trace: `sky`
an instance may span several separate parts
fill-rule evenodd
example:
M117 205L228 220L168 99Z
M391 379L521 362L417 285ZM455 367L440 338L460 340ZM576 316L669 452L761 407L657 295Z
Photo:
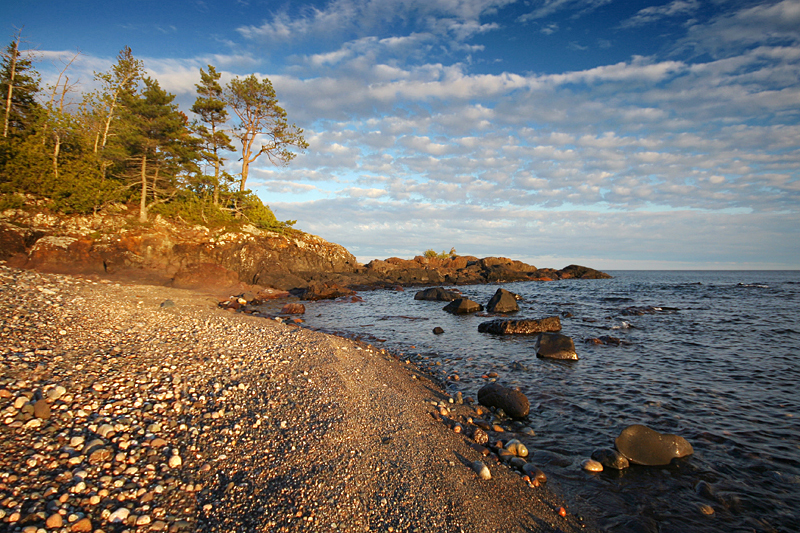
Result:
M252 168L248 184L282 220L298 220L296 227L342 245L363 262L393 256L410 258L429 249L479 256L503 256L554 269L575 263L601 269L800 269L800 0L765 1L711 0L437 0L215 1L14 1L0 5L0 22L9 42L17 28L37 55L36 68L50 84L68 60L80 53L67 72L77 92L94 88L93 72L106 72L126 45L189 115L201 69L213 64L226 80L253 73L271 80L291 122L303 129L310 148L285 167L274 167L265 157ZM230 154L227 170L237 172L236 154Z

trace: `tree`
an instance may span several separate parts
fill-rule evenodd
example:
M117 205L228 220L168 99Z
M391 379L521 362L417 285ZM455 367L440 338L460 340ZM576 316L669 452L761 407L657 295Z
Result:
M146 77L144 81L144 90L140 95L126 92L123 98L126 120L131 127L125 132L125 141L137 170L140 187L140 222L147 222L149 205L170 199L157 197L160 192L176 194L176 179L179 172L191 167L196 156L196 139L191 137L188 127L188 119L173 102L175 96L164 91L156 80ZM152 186L148 187L148 172L152 172ZM159 189L159 182L165 183L164 189ZM152 202L148 205L148 195L152 197Z
M254 74L242 79L236 77L226 86L225 99L240 121L233 131L234 136L241 142L242 166L239 191L244 193L250 165L262 155L266 155L272 164L285 166L297 155L290 149L304 150L309 146L303 137L303 130L287 123L287 114L279 104L276 94L271 82L267 77L260 81ZM257 143L260 136L266 137L265 142Z
M223 160L220 155L221 150L232 151L231 139L221 127L228 120L228 114L222 88L219 83L220 75L212 65L208 65L208 73L200 69L201 83L196 85L198 96L191 110L200 117L201 124L197 124L194 129L203 144L202 158L214 167L214 175L212 179L213 195L213 202L215 206L219 205L221 167Z
M118 109L125 95L129 95L136 90L137 81L141 78L143 70L143 63L134 58L130 47L125 46L117 56L117 62L108 73L95 73L95 79L102 83L103 88L99 96L99 101L95 102L97 117L99 121L95 139L94 148L95 153L106 147L111 130L112 123L118 116Z
M33 68L29 55L19 49L22 34L18 32L13 40L2 54L2 63L0 63L0 92L3 96L3 137L7 138L13 133L21 133L30 122L38 105L34 99L39 90L39 76Z

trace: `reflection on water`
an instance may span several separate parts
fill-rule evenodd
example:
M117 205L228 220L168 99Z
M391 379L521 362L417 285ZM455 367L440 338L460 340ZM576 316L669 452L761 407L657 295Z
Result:
M537 436L522 438L551 479L551 486L572 501L573 509L607 530L617 532L670 531L797 531L800 519L800 394L797 389L800 376L800 272L637 272L611 272L615 279L515 283L502 286L523 296L517 318L573 315L562 319L562 333L573 337L580 360L572 363L536 359L531 338L494 336L477 332L478 324L490 318L478 316L453 316L441 310L445 303L413 300L415 290L363 292L363 303L309 302L305 318L308 327L353 335L416 359L444 376L458 374L460 381L450 383L451 390L475 397L488 372L497 372L501 383L521 387L531 399L532 410L529 421ZM583 473L579 463L597 448L613 446L614 439L625 426L638 423L687 438L696 454L668 467L632 467L624 472ZM468 298L486 304L498 285L459 287ZM623 345L594 345L582 341L602 336L619 337ZM701 503L713 507L712 517L700 512ZM431 332L437 325L446 331L440 336Z

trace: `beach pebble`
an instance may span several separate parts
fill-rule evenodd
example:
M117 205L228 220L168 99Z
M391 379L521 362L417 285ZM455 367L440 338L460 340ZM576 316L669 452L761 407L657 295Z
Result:
M546 475L543 471L532 464L529 463L523 466L523 472L528 475L531 479L536 481L540 483L546 483L547 479Z
M714 509L710 506L706 504L700 504L698 508L701 513L707 516L711 516L715 513Z
M473 470L477 473L480 478L484 480L490 480L492 476L490 471L488 467L481 461L476 461L471 464Z
M603 466L600 462L593 459L585 459L581 464L583 469L589 472L603 472Z
M84 517L74 522L70 527L70 531L73 533L91 533L93 530L92 521L88 518Z
M593 451L591 458L600 463L605 467L617 470L622 470L629 467L629 462L626 457L616 450L608 448L604 448Z
M512 439L506 443L505 448L507 450L517 457L527 457L529 452L525 445L520 441L516 439Z
M34 416L39 419L44 420L48 420L51 416L51 408L47 401L43 399L39 399L34 405Z
M45 523L48 529L57 529L63 527L63 517L58 513L54 513L47 518Z
M181 456L176 454L177 455L173 455L169 458L168 463L169 467L174 469L180 467L182 464L182 460Z

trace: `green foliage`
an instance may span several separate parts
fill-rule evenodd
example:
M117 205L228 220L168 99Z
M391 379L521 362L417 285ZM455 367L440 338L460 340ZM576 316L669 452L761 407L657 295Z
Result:
M436 258L441 259L447 259L451 257L457 256L456 248L452 247L449 253L444 251L437 253L434 249L429 249L424 252L423 256L430 259Z
M145 66L134 57L130 47L123 47L109 72L95 74L99 89L82 97L79 107L69 107L69 77L64 75L70 62L44 97L39 92L39 78L29 57L19 51L18 34L0 61L0 94L13 87L11 107L3 97L0 111L9 117L9 135L0 138L0 208L24 207L33 197L37 203L67 214L88 214L118 203L139 203L140 223L146 222L148 210L189 223L213 226L249 224L273 231L289 231L296 221L278 221L271 209L244 187L250 163L265 153L272 163L285 165L296 155L292 150L307 148L301 129L288 123L270 81L253 76L232 81L224 91L219 83L220 75L212 65L200 72L202 82L196 85L198 96L191 110L199 119L192 124L174 101L175 96L162 89L157 80L143 76ZM240 176L232 176L224 167L223 152L234 150L228 133L234 133L247 147ZM229 108L239 118L233 130L226 129Z

